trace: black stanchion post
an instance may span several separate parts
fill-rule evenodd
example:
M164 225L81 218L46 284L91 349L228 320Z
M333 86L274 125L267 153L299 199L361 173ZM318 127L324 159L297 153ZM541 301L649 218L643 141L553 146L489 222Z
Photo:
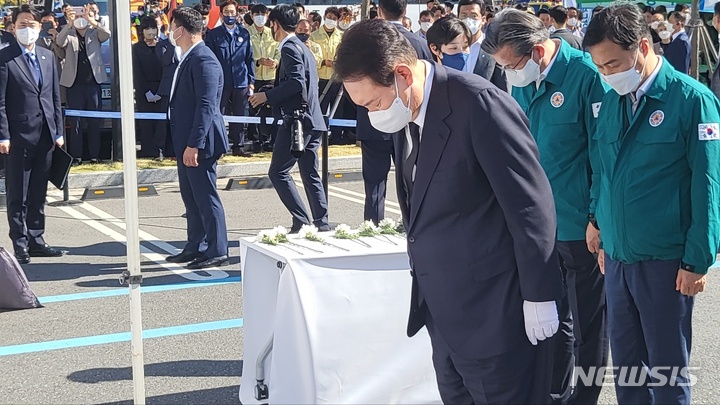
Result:
M63 148L65 151L69 151L69 138L67 135L67 129L65 123L65 113L66 109L62 108L63 136L64 143ZM68 178L65 182L63 189L63 202L69 202L69 175Z
M122 161L123 157L122 134L120 120L112 119L112 140L111 157L113 161ZM111 71L111 107L112 111L120 111L120 97L119 74L119 69L113 68ZM118 54L118 43L117 38L121 38L117 28L117 24L111 24L111 43L112 47L111 58L111 66L117 67L119 59ZM109 1L108 6L109 16L111 21L117 21L114 16L118 15L117 8L118 6L117 1Z
M328 149L329 145L329 136L331 132L329 122L329 117L325 116L327 131L322 132L322 182L325 194L326 200L327 202L329 199L329 186L328 182L329 176L329 153Z

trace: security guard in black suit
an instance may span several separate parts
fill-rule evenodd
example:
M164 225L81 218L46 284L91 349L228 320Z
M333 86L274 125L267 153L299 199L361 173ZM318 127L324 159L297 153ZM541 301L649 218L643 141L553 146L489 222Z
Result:
M394 153L392 134L384 133L373 128L368 119L368 110L358 105L357 112L357 140L361 141L362 157L362 169L365 191L364 219L377 223L384 218L387 179ZM418 55L419 59L433 61L432 55L425 41L416 34L409 31L402 26L402 17L406 14L407 0L379 0L379 16L393 23L401 34L405 36Z

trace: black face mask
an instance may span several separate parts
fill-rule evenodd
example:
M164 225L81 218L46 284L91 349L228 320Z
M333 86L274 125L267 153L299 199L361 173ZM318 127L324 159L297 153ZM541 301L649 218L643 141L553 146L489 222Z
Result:
M310 35L306 33L302 33L300 34L296 34L296 37L304 43L308 41L310 36Z

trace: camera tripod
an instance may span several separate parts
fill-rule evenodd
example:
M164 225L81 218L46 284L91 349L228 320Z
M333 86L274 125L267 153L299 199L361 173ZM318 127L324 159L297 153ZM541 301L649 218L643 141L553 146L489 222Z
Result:
M328 199L328 192L329 165L328 158L329 138L331 133L330 122L336 113L341 100L344 95L344 88L341 84L333 103L328 104L327 111L323 112L323 114L327 128L327 131L323 132L322 139L322 182L325 194L326 200ZM325 86L319 98L320 105L328 95L330 89L335 82L336 76L334 72L333 74L328 82Z

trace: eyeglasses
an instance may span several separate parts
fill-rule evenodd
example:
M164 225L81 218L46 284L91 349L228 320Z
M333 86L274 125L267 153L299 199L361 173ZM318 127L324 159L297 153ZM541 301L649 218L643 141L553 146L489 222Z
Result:
M504 67L503 68L504 71L510 70L515 71L519 64L527 57L531 57L532 55L532 51L523 56L515 65L510 68Z

